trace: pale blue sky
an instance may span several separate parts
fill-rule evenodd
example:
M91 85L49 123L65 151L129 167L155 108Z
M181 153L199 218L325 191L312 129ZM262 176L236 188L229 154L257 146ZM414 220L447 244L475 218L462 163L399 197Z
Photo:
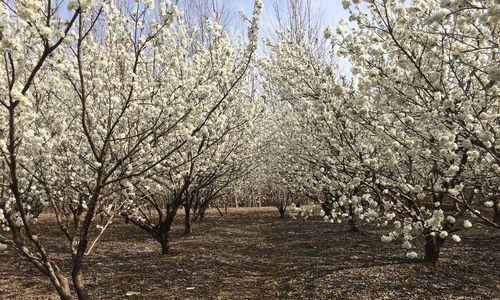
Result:
M348 19L348 12L342 8L342 0L313 0L315 5L315 9L319 10L319 14L321 17L321 21L325 28L328 26L336 27L340 19ZM264 8L261 17L260 36L263 37L273 32L273 26L275 18L273 9L273 2L283 3L283 9L285 9L287 0L262 0ZM239 10L242 10L246 16L251 16L254 4L254 0L232 0L232 3L235 16ZM337 59L341 72L345 74L349 72L350 67L346 60ZM69 12L63 9L63 14L65 17L69 17ZM157 1L163 2L165 0L157 0L154 2L158 3ZM64 4L68 0L63 0ZM134 0L125 0L129 2Z
M326 26L328 25L333 26L337 24L339 19L348 17L347 13L342 7L341 0L316 0L316 5L321 11L322 19ZM273 19L273 10L272 3L276 0L263 0L264 6L264 10L262 16L262 28L266 29L270 29L271 20ZM253 7L254 0L232 0L235 9L235 13L241 9L247 16L251 15ZM283 6L284 8L287 0L277 0L279 4L279 2L283 2ZM63 10L63 15L65 16L69 15L69 11ZM67 0L63 0L63 4L67 2ZM162 2L164 0L159 0Z
M316 5L320 11L325 26L335 26L341 18L347 19L348 15L347 11L342 8L341 0L316 0ZM272 3L276 0L263 0L264 6L264 10L262 16L262 29L269 29L271 23L273 18L273 8ZM246 15L250 15L252 11L253 7L254 0L233 0L236 9L239 10L240 9L244 11ZM283 2L283 6L284 8L287 0L277 0Z
M342 6L341 0L316 0L315 5L318 10L325 28L328 26L336 27L340 19L348 19L348 12ZM274 14L273 9L273 3L275 0L263 0L264 8L261 18L261 29L260 34L262 38L273 31ZM240 9L244 11L245 15L249 16L252 12L254 0L233 0L236 11L240 10ZM346 58L336 58L335 60L338 64L340 73L350 76L350 65ZM283 10L285 7L287 0L276 0L278 1L283 3Z
M328 26L335 28L337 25L340 19L349 19L349 12L343 8L341 0L312 0L315 6L314 9L318 10L321 17L321 22L325 28ZM275 2L282 3L283 10L286 9L286 4L288 0L262 0L264 8L261 17L260 36L264 37L274 32L273 28L275 18L273 4ZM254 0L232 0L233 8L236 14L240 10L242 10L246 16L251 16L253 10ZM338 65L340 73L351 77L351 66L346 58L335 57L334 60ZM263 50L262 45L258 49Z

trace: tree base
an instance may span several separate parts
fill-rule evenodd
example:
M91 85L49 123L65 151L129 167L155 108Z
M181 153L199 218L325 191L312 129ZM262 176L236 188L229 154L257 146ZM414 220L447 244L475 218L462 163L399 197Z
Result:
M424 247L425 253L424 258L424 262L436 265L438 262L439 258L440 250L445 240L438 237L430 235L429 235L427 236L426 237L426 243Z

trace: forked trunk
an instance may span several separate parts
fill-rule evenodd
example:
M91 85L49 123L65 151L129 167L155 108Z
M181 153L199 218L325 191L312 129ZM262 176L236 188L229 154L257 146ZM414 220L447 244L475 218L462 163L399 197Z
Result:
M278 208L280 216L280 218L284 218L286 213L286 208L284 207L279 206Z
M68 300L72 299L71 291L68 278L65 277L60 274L56 274L57 278L57 280L52 280L52 277L51 279L56 290L61 300Z
M73 298L70 291L69 287L68 285L68 289L56 289L57 292L61 300L72 300Z
M89 241L89 237L90 227L95 213L98 200L102 186L100 185L102 173L99 170L97 181L98 184L93 194L88 206L88 211L85 216L81 232L81 237L77 249L77 251L73 259L72 276L73 286L77 294L79 300L86 300L90 298L84 284L83 275L82 276L83 259L88 246Z
M160 243L163 255L167 255L168 254L170 249L169 244L169 235L172 224L176 214L178 206L168 208L167 219L163 221L160 225L160 229L159 234L155 237Z

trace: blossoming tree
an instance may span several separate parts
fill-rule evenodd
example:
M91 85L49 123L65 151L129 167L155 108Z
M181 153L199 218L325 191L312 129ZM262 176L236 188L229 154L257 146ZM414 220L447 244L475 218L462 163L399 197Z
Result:
M394 228L381 240L400 241L410 258L418 254L409 250L420 235L425 239L425 261L437 262L441 246L448 236L457 242L461 239L454 233L462 227L457 221L461 217L465 228L471 225L465 217L471 215L487 226L498 228L495 218L485 212L487 207L495 207L494 212L498 212L498 163L497 159L498 111L497 65L490 66L499 49L495 37L496 3L437 2L432 5L419 1L400 3L393 1L367 1L368 13L360 8L359 1L344 1L344 7L351 8L351 18L358 26L346 32L346 21L341 21L335 35L331 29L325 30L324 37L332 40L333 51L351 61L354 80L350 82L337 74L335 66L317 54L314 42L297 43L289 39L286 29L280 36L281 40L270 44L271 53L264 67L278 99L290 103L291 111L283 116L289 118L286 128L294 128L288 161L303 171L297 182L313 198L323 205L326 220L347 218L354 227L354 220L374 221Z
M12 248L50 279L61 298L70 299L72 295L67 278L53 259L36 224L39 214L50 207L62 236L68 240L67 249L71 257L70 267L73 287L79 299L88 299L82 271L84 256L104 229L93 231L98 214L107 219L131 204L137 193L134 183L175 167L182 167L186 153L181 151L222 137L222 132L232 125L222 118L228 96L244 75L256 46L258 12L252 21L247 52L234 54L224 37L211 49L196 46L193 38L197 30L183 26L182 15L176 6L167 2L154 9L152 1L129 3L97 1L71 1L66 5L72 14L69 19L61 18L62 3L50 1L16 1L14 7L8 2L0 3L1 26L0 31L2 62L1 66L2 130L2 197L0 201L0 223L4 232L0 236L2 248ZM256 11L261 10L257 1Z
M179 207L183 204L185 212L185 234L191 233L190 220L191 210L195 201L200 201L199 194L221 179L220 177L232 172L236 166L232 163L236 155L241 154L239 149L248 141L248 132L252 128L251 124L262 109L258 104L252 101L247 76L252 64L252 58L257 47L258 17L263 7L257 0L248 30L248 40L239 46L240 51L235 52L230 38L220 25L211 21L205 34L210 35L211 45L207 47L196 36L191 36L192 42L186 43L190 45L191 56L186 56L182 63L192 72L193 76L187 79L194 83L193 92L183 93L184 101L191 103L186 120L189 120L184 129L185 143L170 159L152 169L145 177L130 184L138 188L137 197L121 212L125 219L152 235L160 243L163 254L167 254L169 249L169 233ZM179 29L183 28L185 24L179 24ZM209 194L210 198L217 195Z

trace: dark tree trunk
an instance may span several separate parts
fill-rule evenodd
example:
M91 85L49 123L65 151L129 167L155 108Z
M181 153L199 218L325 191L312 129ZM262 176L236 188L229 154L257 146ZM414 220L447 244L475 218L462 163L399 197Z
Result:
M437 264L439 257L441 247L445 240L430 234L428 235L427 235L425 240L426 240L424 248L425 250L424 261L428 263Z
M215 206L219 213L222 218L224 216L222 212L221 211L218 206ZM227 209L227 206L226 207ZM227 211L226 212L227 214Z
M85 300L90 299L90 298L87 293L83 280L83 276L81 270L81 268L75 268L77 269L73 269L72 274L73 285L77 293L78 299L81 300Z
M280 206L277 207L280 215L280 218L285 218L286 211L286 207Z
M81 236L78 245L76 253L73 258L72 277L73 285L77 294L79 300L84 300L90 299L90 298L85 287L83 277L82 271L83 263L83 259L88 246L89 238L90 227L95 213L97 204L102 186L101 185L102 172L103 171L99 170L97 176L97 186L94 191L91 199L88 206L88 211L85 216L82 227Z
M360 230L357 227L355 219L352 216L349 220L350 228L350 230L356 232Z
M160 231L156 238L160 244L161 248L161 251L162 255L168 255L170 250L169 243L169 234L171 221L169 220L171 217L171 213L168 213L167 215L169 219L168 219L160 225Z
M499 200L495 201L494 202L494 223L499 224L500 224L500 213Z
M190 205L186 204L184 206L185 214L184 225L184 235L186 236L190 235L192 231L191 228L191 221L190 214L191 210Z
M179 205L168 205L167 209L167 213L166 220L162 221L160 225L160 228L158 236L156 237L157 239L160 243L162 251L162 255L166 255L168 254L170 249L169 246L169 235L173 222L174 219L176 215Z
M161 251L162 255L168 255L169 251L169 243L168 232L167 234L159 238L159 240L161 247Z
M208 208L208 204L206 205L201 205L199 209L197 217L197 221L202 222L204 220L205 216L206 209Z
M349 223L351 227L351 231L357 232L358 230L356 223L355 217L354 216L353 209L351 204L349 204L349 209L348 213L350 217L349 219Z
M330 203L329 202L325 202L321 204L323 210L327 216L331 215L332 209L332 207Z

